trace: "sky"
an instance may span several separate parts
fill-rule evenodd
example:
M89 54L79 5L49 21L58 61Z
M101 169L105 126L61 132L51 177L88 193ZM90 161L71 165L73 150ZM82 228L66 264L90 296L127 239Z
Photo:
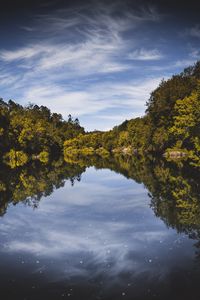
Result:
M8 0L0 4L0 96L6 101L11 99L23 105L30 103L47 106L54 112L61 113L65 120L70 113L74 118L78 117L82 126L89 130L107 130L127 119L144 115L147 103L151 93L158 85L160 81L180 72L186 67L194 64L200 57L200 5L197 1L135 0L104 1L92 0L80 1L54 0L28 1Z

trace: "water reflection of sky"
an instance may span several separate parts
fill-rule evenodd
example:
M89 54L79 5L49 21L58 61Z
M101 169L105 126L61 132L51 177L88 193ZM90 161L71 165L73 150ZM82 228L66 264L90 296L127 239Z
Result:
M108 170L96 170L90 167L80 182L71 187L70 182L66 182L65 187L56 191L49 197L42 199L37 210L22 204L10 206L6 215L0 219L1 260L0 265L0 275L3 279L4 285L8 286L8 281L15 283L25 278L31 284L36 281L35 286L44 283L73 282L73 289L69 290L65 287L59 295L65 297L73 296L75 285L94 285L94 299L98 299L112 292L116 300L126 296L132 299L133 294L139 297L152 297L156 299L163 292L158 288L159 283L165 290L165 294L171 290L172 275L179 278L182 270L190 270L194 256L193 242L184 235L177 234L175 230L170 229L159 219L154 216L153 212L149 206L150 202L147 192L142 185L126 179L122 176ZM152 281L158 286L152 287ZM111 287L115 287L113 291Z

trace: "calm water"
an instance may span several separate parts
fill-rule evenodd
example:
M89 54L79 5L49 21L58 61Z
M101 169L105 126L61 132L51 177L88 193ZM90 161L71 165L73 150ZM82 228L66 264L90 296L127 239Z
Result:
M0 288L2 299L88 299L139 299L200 299L200 263L198 254L197 237L193 237L190 231L192 225L185 224L186 230L179 230L163 221L165 216L155 216L155 210L151 207L153 201L144 185L108 169L97 170L93 167L89 167L82 175L81 181L76 181L72 187L71 181L66 180L65 184L46 197L42 196L35 209L22 201L14 205L10 202L5 213L0 219Z

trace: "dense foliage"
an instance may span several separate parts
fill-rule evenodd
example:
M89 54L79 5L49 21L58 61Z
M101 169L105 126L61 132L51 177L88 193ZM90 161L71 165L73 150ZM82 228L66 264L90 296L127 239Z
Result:
M1 98L0 103L0 156L4 158L2 159L13 168L23 165L32 159L38 159L42 162L48 162L50 156L54 155L62 151L63 143L66 139L72 138L85 131L79 124L78 119L73 120L70 114L68 120L64 121L61 115L56 113L52 113L47 107L34 105L30 105L24 107L10 100L7 104Z
M106 132L95 132L79 136L70 141L64 142L64 150L65 156L74 155L90 155L94 153L104 155L108 152L133 154L138 153L143 154L150 153L154 155L164 155L172 158L180 156L187 159L193 166L200 166L200 61L193 66L186 69L179 75L175 75L170 79L166 80L162 80L158 88L153 91L147 104L147 109L144 117L124 121L121 125L115 127L111 130Z

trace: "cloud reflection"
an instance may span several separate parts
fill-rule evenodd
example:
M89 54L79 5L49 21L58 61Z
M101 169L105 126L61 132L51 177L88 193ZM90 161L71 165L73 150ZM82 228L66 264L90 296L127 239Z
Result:
M179 257L178 247L174 242L177 238L176 232L171 229L167 229L161 220L155 218L149 206L149 199L142 185L125 179L121 176L107 170L95 171L94 167L90 168L79 184L72 188L67 182L65 187L56 191L49 197L42 200L38 209L34 210L21 204L8 210L1 223L1 233L0 238L4 241L1 251L14 255L18 253L44 260L53 259L56 263L56 268L66 276L97 276L103 272L115 281L123 272L129 272L135 276L147 272L151 274L163 274L169 271L171 262L182 263L183 257ZM182 236L179 243L183 243ZM171 255L168 253L171 246ZM162 270L159 269L162 262Z

